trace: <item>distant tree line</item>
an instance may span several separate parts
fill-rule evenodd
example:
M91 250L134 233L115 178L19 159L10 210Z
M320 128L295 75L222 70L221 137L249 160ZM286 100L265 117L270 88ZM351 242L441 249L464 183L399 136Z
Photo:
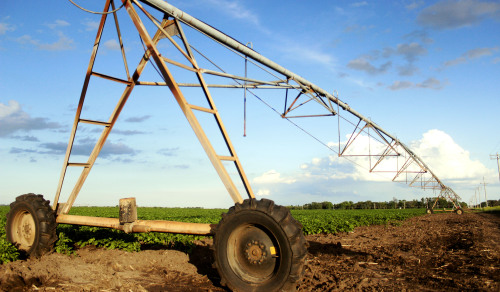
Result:
M488 200L486 206L486 202L481 202L479 205L478 203L479 207L484 207L488 206L489 207L493 207L500 206L500 200Z
M380 202L374 202L370 200L358 202L346 201L336 204L328 201L307 203L301 206L289 206L290 209L337 209L341 210L354 209L398 209L421 208L428 208L432 207L435 201L435 198L422 198L419 200L399 200L396 198L390 201ZM453 203L440 197L434 208L453 208ZM466 207L467 203L460 202L461 207ZM488 202L489 206L495 206L490 204L490 199ZM500 204L500 201L491 201Z

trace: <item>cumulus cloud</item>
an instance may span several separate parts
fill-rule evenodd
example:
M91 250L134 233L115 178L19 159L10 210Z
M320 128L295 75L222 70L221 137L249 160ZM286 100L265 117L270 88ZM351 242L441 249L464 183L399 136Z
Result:
M347 67L355 70L362 71L371 75L375 75L385 73L389 70L394 62L393 57L398 56L402 57L406 61L403 65L397 66L399 74L403 76L411 76L420 70L414 64L420 57L427 54L427 49L420 44L415 42L410 43L403 43L399 44L395 47L387 47L381 50L374 50L348 62ZM385 62L378 66L374 66L374 62L380 59L384 60Z
M178 155L179 147L174 147L176 148L164 148L159 150L158 153L164 156L173 157Z
M408 10L413 10L418 8L425 4L425 2L423 1L413 1L411 2L405 6Z
M442 89L445 85L445 84L435 78L429 78L423 81L424 82L418 83L416 85L416 87L422 88L426 88L431 89L438 90Z
M115 135L115 134L127 136L138 135L144 134L147 132L135 130L127 130L113 129L112 133ZM102 129L96 129L91 132L94 132L101 133L102 131Z
M291 178L285 178L280 176L282 175L275 170L270 170L260 175L262 176L255 177L253 180L254 183L259 184L272 184L281 183L290 184L295 182L295 179Z
M404 76L413 76L415 73L419 72L419 68L414 65L410 63L402 66L400 66L398 67L398 71L399 75Z
M420 56L426 55L427 54L427 50L419 44L418 43L414 43L406 44L408 43L404 43L402 44L398 44L396 48L396 53L403 56L409 63L413 62Z
M7 104L0 103L0 137L3 137L19 131L23 131L26 132L34 130L53 129L61 127L58 123L48 121L48 119L44 118L34 118L22 110L21 106L18 102L14 100L10 100Z
M256 196L270 196L271 192L269 189L260 189L256 192Z
M448 82L443 82L435 78L431 77L419 83L415 83L410 81L395 81L389 86L387 87L391 90L399 90L413 88L421 88L428 89L439 90L445 87L447 83Z
M363 56L356 59L350 61L347 65L347 67L348 67L355 70L362 71L369 74L374 75L385 73L391 67L392 63L390 62L386 62L382 64L378 67L375 66L368 61L366 56Z
M82 24L84 25L85 29L85 31L93 31L97 30L99 26L99 23L100 22L89 19L86 19Z
M453 66L465 63L472 60L491 55L499 49L498 47L494 47L490 48L477 48L469 50L457 58L455 59L444 62L440 69L443 69Z
M474 180L478 182L485 176L487 177L494 175L494 171L485 167L479 160L473 160L470 156L470 152L464 149L453 140L451 136L440 130L434 129L423 134L422 139L411 143L411 149L420 156L421 156L437 176L445 180L463 181Z
M115 39L112 39L105 41L103 44L106 49L114 51L119 51L120 49L120 45Z
M0 35L6 34L9 31L14 31L15 29L15 27L14 26L7 23L1 22L0 23Z
M249 9L243 5L240 1L220 0L208 0L207 2L216 7L226 14L234 18L244 20L257 25L259 24L259 20L258 16Z
M152 116L148 115L143 116L132 117L125 119L125 122L135 123L139 123L149 119Z
M25 135L26 136L11 136L11 138L22 141L33 142L39 142L39 140L38 138L33 136L29 136Z
M107 141L100 152L99 156L104 158L112 156L121 155L134 156L138 153L134 149L120 142L116 143L109 141ZM50 154L61 155L65 153L67 148L67 143L60 142L56 143L44 143L40 144L40 149L36 151L36 153L43 154ZM74 144L72 150L72 155L81 155L88 156L94 148L96 141L92 139L84 139L79 142ZM25 151L31 151L28 149L22 149Z
M62 32L58 32L58 40L52 43L44 43L36 39L34 39L29 35L24 35L16 39L17 42L21 44L26 44L35 46L37 49L41 50L54 51L58 51L71 50L75 48L73 39L66 36Z
M350 155L365 155L339 157L335 154L314 158L302 164L296 172L285 177L275 170L270 171L253 180L257 195L264 196L270 196L275 200L291 204L306 203L313 201L331 201L390 200L393 196L412 198L416 196L424 196L421 189L407 186L421 169L415 162L407 167L408 177L403 173L396 178L397 183L391 181L408 157L389 156L374 168L375 158L370 162L366 155L370 146L371 154L379 154L385 150L386 146L374 143L365 135L360 135L348 149ZM496 169L489 169L479 161L472 158L469 152L455 142L450 135L442 131L434 129L426 132L419 139L407 144L411 150L419 156L444 184L451 187L460 195L472 185L481 182L484 177L491 180L497 179L498 175ZM334 149L338 147L338 143L331 142L327 144ZM430 178L429 173L423 175L425 181ZM348 136L345 141L341 142L341 146L345 146ZM401 149L397 150L402 153Z
M56 20L52 23L51 23L45 25L52 29L56 29L54 28L69 26L70 24L69 22L62 20Z
M430 44L434 42L434 40L428 36L428 33L424 30L415 30L403 36L403 38L412 41L418 40L422 43L426 44Z
M393 90L397 90L406 89L414 87L414 83L409 81L394 81L392 85L388 86L389 89Z
M253 180L255 184L266 187L261 188L268 190L280 185L282 189L299 188L307 189L311 193L315 193L319 189L325 190L326 186L353 185L358 185L362 182L373 183L391 182L394 177L407 158L403 157L389 156L374 168L376 158L369 161L365 154L380 154L387 148L382 144L377 145L365 135L361 135L356 138L356 142L350 145L346 154L352 156L339 157L335 155L330 155L323 157L318 157L300 166L300 172L292 177L283 178L275 169L265 173L261 176ZM479 182L484 177L495 177L495 170L489 169L479 161L472 159L469 152L464 149L453 140L451 136L442 131L434 129L423 134L422 138L409 144L410 149L418 155L438 177L445 183L468 185L472 182ZM410 181L416 174L412 171L421 171L420 167L415 162L407 168ZM338 143L328 143L331 147L336 148ZM398 177L397 181L405 179L403 175ZM404 153L400 148L398 153ZM343 141L342 146L347 142Z
M474 0L444 0L446 1L441 1L422 10L417 18L417 22L421 25L437 29L453 29L477 24L488 18L499 20L500 5L499 1L493 2Z
M293 41L287 40L281 40L281 45L275 48L281 51L284 56L295 61L295 62L299 61L307 63L314 63L324 65L322 66L332 67L336 65L336 59L332 55L328 53L323 51L322 45L314 45L303 43L297 43L294 39ZM301 56L298 60L297 56Z
M360 2L355 2L351 4L353 7L360 7L368 5L367 1L362 1Z

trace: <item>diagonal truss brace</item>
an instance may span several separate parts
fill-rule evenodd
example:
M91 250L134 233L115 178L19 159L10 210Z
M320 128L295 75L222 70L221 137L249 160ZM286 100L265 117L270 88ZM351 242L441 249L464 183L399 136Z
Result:
M306 117L315 117L329 115L336 115L340 118L340 109L357 118L366 124L366 129L373 129L376 133L375 137L381 138L383 143L389 148L381 154L369 154L359 156L378 157L375 167L379 166L383 159L393 156L404 156L406 160L404 168L396 167L394 180L403 174L408 175L416 173L414 178L406 178L406 182L413 186L419 185L424 188L434 188L444 190L448 188L430 169L419 156L414 153L403 143L366 117L356 111L347 104L334 95L274 62L259 54L250 48L219 31L162 0L138 0L158 10L165 13L198 31L248 60L253 60L260 68L265 67L271 70L278 81L274 86L262 81L255 81L255 88L262 86L269 88L296 89L301 91L293 103L298 103L298 99L306 96L306 100L293 107L293 104L287 108L286 101L288 94L285 98L285 109L282 115L283 118L302 117L306 116L289 116L290 112L314 100L329 112L325 114L313 114ZM236 86L220 86L224 88L244 88L246 92L251 85L245 84L240 84ZM376 172L370 160L370 171ZM236 76L226 75L239 80ZM410 165L417 169L408 169ZM334 103L338 108L333 108ZM292 80L296 84L292 86Z
M149 60L154 60L166 84L155 83L154 85L164 85L168 86L218 174L234 202L243 202L242 197L225 167L222 161L229 161L234 162L246 192L249 198L254 198L254 195L241 163L228 136L226 130L202 75L202 71L198 66L178 20L170 20L164 19L161 24L155 23L158 27L156 34L151 37L143 24L131 2L123 0L125 7L147 49L133 75L130 76L123 48L121 49L127 75L127 80L117 78L94 72L93 68L107 17L104 13L101 19L86 75L67 149L53 206L58 214L68 214L119 116L132 91L136 85L141 85L139 78ZM165 59L159 52L157 48L157 42L163 38L167 38L173 43L192 65L192 69L196 74L210 107L206 108L188 103L166 64ZM98 77L127 85L108 121L94 121L81 118L82 111L91 76ZM86 163L75 163L69 161L79 123L95 124L104 127L102 132ZM195 110L205 112L213 115L221 132L229 152L228 156L218 155L212 146L200 123L194 114ZM66 203L58 204L67 169L71 166L84 167ZM174 25L180 35L186 51L182 50L170 36L166 29ZM114 19L121 47L123 47L116 11L114 14ZM114 8L114 0L107 0L105 5L104 12L108 11L110 7ZM149 15L139 4L135 3L139 8ZM149 83L145 85L153 85L153 83Z
M283 112L278 114L284 119L311 117L337 116L339 120L339 156L368 156L370 172L394 172L393 181L404 181L412 187L418 187L453 191L442 183L423 161L404 144L395 137L339 99L338 95L329 93L325 90L259 54L252 49L162 0L138 0L151 7L164 13L166 19L160 24L135 0L121 0L147 48L145 54L133 75L129 75L116 14L113 13L127 73L126 80L98 73L92 71L106 17L102 17L81 95L80 101L68 147L53 208L57 206L67 166L76 166L84 168L81 175L66 204L61 207L62 212L68 212L71 207L126 101L135 85L158 86L166 86L170 89L229 193L235 202L242 202L241 197L222 162L227 161L234 162L249 198L254 196L248 181L212 99L209 88L242 88L245 93L249 92L260 99L253 91L260 89L281 89L286 91ZM245 69L245 77L224 72L219 66L219 71L201 68L196 61L193 50L205 56L189 44L180 24L196 30L242 57L255 65L273 76L273 80L269 81L248 77ZM108 122L87 120L80 117L90 77L98 77L123 84L127 87ZM87 163L74 163L69 160L75 134L79 123L102 125L104 129ZM221 132L229 152L228 157L216 154L193 111L200 111L213 115ZM341 110L349 115L359 119L348 141L341 151L340 146L340 126ZM361 134L369 136L369 142L375 140L384 147L377 149L373 154L370 145L367 154L349 154L346 150L352 146ZM166 38L184 57L188 64L181 63L159 53L156 45L161 38ZM188 103L182 92L182 87L198 87L202 89L209 106L203 107ZM150 82L139 80L142 70L151 58L154 62L165 82ZM176 82L170 71L168 66L175 66L196 75L198 83L184 83ZM136 11L134 7L138 7L158 28L157 34L151 38ZM322 108L322 112L303 115L294 112L311 104L319 104ZM205 82L204 75L209 75L232 81L234 84L209 84ZM393 159L396 165L395 170L380 169ZM298 91L296 97L288 104L288 91ZM104 11L108 11L110 6L114 7L113 0L107 0ZM178 44L172 37L178 36L182 41ZM401 166L399 159L403 159ZM352 123L343 117L347 122Z

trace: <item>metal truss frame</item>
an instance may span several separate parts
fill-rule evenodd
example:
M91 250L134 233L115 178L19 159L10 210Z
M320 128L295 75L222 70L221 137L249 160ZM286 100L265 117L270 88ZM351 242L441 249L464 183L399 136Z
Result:
M129 71L116 11L112 13L120 45L127 76L126 80L94 72L93 68L108 13L102 16L86 75L64 161L53 207L63 214L68 213L82 187L121 111L136 85L153 86L165 86L169 88L234 202L244 201L222 162L233 161L249 199L254 198L254 194L213 100L210 88L239 88L259 98L255 91L262 89L280 89L285 91L283 111L278 114L285 119L320 117L338 117L338 151L329 147L341 157L366 157L369 172L390 173L394 174L392 181L405 183L412 187L439 190L443 193L459 199L458 195L441 181L420 158L403 143L376 124L353 109L346 103L340 100L337 94L330 93L259 54L252 49L169 4L161 0L122 0L125 8L140 35L142 41L147 48L132 76ZM194 29L245 59L245 77L228 73L217 66L218 70L199 67L194 51L202 54L190 45L183 29L184 25ZM126 86L120 99L108 121L93 121L82 118L81 114L88 86L91 77L103 78ZM95 124L103 127L102 133L87 162L81 163L69 162L76 133L80 123ZM196 116L194 111L207 113L213 115L230 154L225 156L216 153ZM84 167L74 188L65 204L58 204L66 172L69 166ZM204 107L188 103L181 89L191 87L201 87L209 107ZM185 63L174 60L165 54L161 54L157 45L162 38L168 40L185 59ZM149 61L154 62L164 82L146 81L138 80ZM177 83L169 67L174 66L196 75L198 83ZM247 77L246 64L248 61L272 76L274 80L265 80ZM354 128L347 142L341 147L340 135L341 119L351 124ZM354 153L350 150L359 140L361 135L369 138L368 153ZM157 30L152 38L137 11L141 11ZM140 2L141 2L165 14L163 21L156 20ZM208 84L205 79L206 75L215 76L223 80L229 80L230 84ZM300 110L311 104L319 105L320 111L301 115ZM104 11L115 10L114 0L107 0ZM387 164L393 164L392 169L387 169ZM350 121L353 117L357 124Z

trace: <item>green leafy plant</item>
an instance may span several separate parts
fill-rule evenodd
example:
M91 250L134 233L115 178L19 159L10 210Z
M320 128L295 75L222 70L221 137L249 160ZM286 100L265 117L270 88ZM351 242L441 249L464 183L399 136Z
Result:
M118 230L95 227L60 224L57 228L57 232L59 239L54 247L56 252L69 255L74 254L77 249L88 246L92 246L110 249L118 249L133 252L154 248L174 249L190 253L194 245L194 241L202 238L202 236L162 233L157 232L128 234ZM402 221L408 218L426 214L424 209L335 210L327 209L319 209L317 210L291 210L292 215L303 225L303 233L311 234L349 232L360 226L389 224L395 226L400 225ZM221 218L221 214L228 211L224 209L177 208L142 207L138 209L139 219L150 220L163 220L202 223L217 224ZM19 256L17 249L6 240L5 230L6 216L9 206L0 206L0 263L18 260ZM101 217L118 217L119 207L72 207L70 214L77 215Z

